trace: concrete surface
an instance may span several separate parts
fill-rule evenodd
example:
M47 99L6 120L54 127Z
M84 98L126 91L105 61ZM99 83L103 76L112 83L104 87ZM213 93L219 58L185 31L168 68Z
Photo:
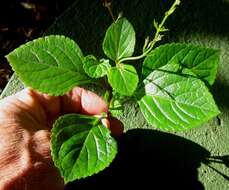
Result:
M193 130L175 134L171 134L157 131L152 126L148 126L135 104L127 104L125 110L125 115L119 118L124 122L127 133L120 140L120 152L118 157L108 170L103 172L97 176L76 184L75 186L86 187L91 183L94 187L106 178L107 182L115 177L121 181L121 175L130 186L137 182L147 185L146 181L150 182L152 189L163 189L163 184L170 178L168 186L178 189L186 189L229 190L229 172L227 155L229 154L229 83L229 0L191 0L184 1L174 16L171 17L167 25L170 31L163 42L186 42L221 49L221 61L219 67L218 76L214 85L211 89L222 113L218 116L200 128ZM77 0L47 31L45 34L62 34L73 38L79 45L82 49L85 55L92 53L102 57L101 44L105 33L105 29L111 23L111 19L99 0L93 1L86 0L82 1ZM114 7L115 16L120 11L131 21L136 29L138 43L136 49L138 51L142 44L145 36L149 34L152 30L152 24L153 18L159 19L164 11L168 6L168 2L164 1L116 0ZM14 93L23 87L22 83L14 75L1 96L3 97ZM140 175L141 171L145 173L151 172L152 178L149 178L150 175ZM170 172L164 168L174 166ZM157 182L161 184L161 188L156 188ZM120 167L120 165L126 165L126 170ZM144 165L145 171L138 165ZM134 159L128 156L134 154ZM133 179L128 182L127 178ZM134 128L139 128L136 130L130 130ZM69 188L74 187L69 184ZM133 172L137 175L132 176ZM140 130L143 128L147 130Z

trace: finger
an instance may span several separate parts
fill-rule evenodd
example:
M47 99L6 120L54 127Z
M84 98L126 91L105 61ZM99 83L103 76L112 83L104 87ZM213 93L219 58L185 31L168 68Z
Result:
M90 91L84 89L82 90L81 99L81 112L85 114L94 115L99 114L103 112L107 112L108 111L108 107L105 101L100 97L94 93Z
M121 136L122 135L124 130L124 126L122 122L116 118L112 117L110 118L108 119L110 120L106 119L102 119L103 126L104 124L109 130L110 128L110 130L112 134L113 135L117 137Z
M110 120L110 128L111 132L113 135L118 137L122 135L124 130L124 126L122 122L116 118L112 117L108 120Z
M108 110L107 106L104 100L100 97L94 93L92 92L79 87L75 87L75 88L65 95L61 97L61 108L64 114L65 113L75 113L79 112L84 114L93 115L99 114L103 112L107 112Z
M30 89L26 88L21 91L17 92L15 95L12 95L4 99L5 104L8 104L8 106L5 106L6 111L10 113L15 114L15 118L25 118L23 117L31 118L36 121L41 121L40 123L41 125L45 125L45 123L42 123L47 117L45 113L43 108L37 99L32 96L31 93Z
M81 97L83 89L78 87L73 88L70 92L69 92L65 95L61 97L60 96L61 102L61 110L62 114L67 113L75 113L80 112L81 108Z
M107 105L103 99L94 93L92 92L79 87L76 87L73 89L65 95L60 97L49 96L49 95L41 93L31 89L29 89L29 92L30 96L39 101L49 120L55 120L60 114L71 113L79 113L79 112L84 114L93 115L99 114L103 112L107 112L109 110L108 109Z
M34 160L39 159L38 156L39 155L44 160L51 161L50 148L50 131L48 130L37 130L33 135L30 143L30 147L31 151L36 154L31 155L36 157L34 158L32 159Z
M53 118L59 115L60 111L60 98L58 97L52 96L45 94L43 94L37 91L31 89L30 88L28 92L31 97L32 97L40 103L48 118Z

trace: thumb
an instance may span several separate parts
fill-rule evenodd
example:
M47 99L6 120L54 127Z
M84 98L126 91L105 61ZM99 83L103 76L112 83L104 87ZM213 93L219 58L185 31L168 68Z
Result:
M100 97L94 93L90 91L83 89L84 88L75 87L75 88L64 96L60 97L62 98L62 108L64 111L64 113L77 112L78 112L89 115L98 115L102 113L103 112L108 112L108 107L105 101ZM123 132L124 128L122 122L115 118L111 117L108 118L104 119L103 118L102 122L106 127L110 129L111 133L115 136L120 136Z
M100 97L94 93L85 89L77 87L75 87L75 88L65 95L61 97L61 107L63 112L65 113L78 112L89 115L94 115L99 114L103 112L107 112L108 111L108 107L105 101Z

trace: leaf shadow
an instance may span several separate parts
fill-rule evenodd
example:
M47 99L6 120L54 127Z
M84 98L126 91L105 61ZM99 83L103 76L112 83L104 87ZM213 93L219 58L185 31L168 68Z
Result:
M200 0L202 1L196 0L189 0L187 1L182 1L181 5L175 14L175 16L172 16L169 22L169 28L172 28L172 35L178 35L185 32L185 34L199 33L206 34L222 36L228 36L229 30L228 20L229 14L229 0ZM177 27L173 27L175 23Z
M221 109L226 110L224 109L229 110L229 93L226 92L229 92L229 84L225 81L221 81L223 80L218 79L214 84L211 90L212 94L213 92L214 98L217 104Z
M70 183L66 187L67 190L76 189L87 189L91 188L96 189L107 189L109 188L118 189L122 187L128 187L128 189L139 187L142 189L146 189L150 187L150 189L169 189L204 190L204 187L198 179L198 173L197 169L203 161L210 156L209 151L197 144L191 141L178 136L162 132L150 130L135 129L127 132L119 140L119 150L117 156L111 165L103 171L91 177Z
M73 6L66 14L62 21L54 24L46 34L62 34L73 38L79 45L85 54L94 54L98 56L104 57L104 53L102 51L102 42L107 28L113 22L107 10L102 6L102 2L98 0L94 1L86 0L82 1L76 0ZM169 32L165 33L165 37L162 43L166 41L174 41L180 36L196 33L215 35L228 36L229 30L228 20L229 16L229 0L184 0L178 8L178 10L166 21L166 27L169 28ZM159 22L163 17L164 13L171 5L174 1L160 0L143 0L145 1L137 0L116 0L112 2L112 8L115 16L117 17L120 12L132 23L135 29L136 33L137 42L135 50L135 54L137 55L141 52L146 36L153 35L155 31L153 25L153 21L155 18Z
M165 25L169 30L169 32L165 33L165 37L162 43L169 41L175 41L181 36L185 36L189 35L198 34L213 36L228 36L229 32L228 18L229 18L229 0L200 0L184 0L173 15L170 16ZM143 46L145 37L148 35L152 36L155 31L153 24L153 20L155 19L160 22L164 15L164 13L171 5L174 1L160 0L156 0L152 1L148 0L143 1L139 0L116 0L114 4L114 9L116 13L123 12L123 15L127 17L134 26L138 43L136 49L138 53Z
M224 164L228 169L229 167L229 155L226 155L222 156L211 156L207 159L209 160L206 160L206 163L210 163L211 162Z
M85 189L90 188L97 189L119 188L128 185L130 188L140 186L142 190L151 187L157 189L174 189L191 189L200 190L204 189L203 185L198 181L198 173L197 169L202 162L207 163L205 159L211 155L206 149L189 140L173 135L156 131L142 130L137 130L127 132L119 141L119 152L116 158L109 168L94 176L71 183L67 185L66 189ZM170 30L162 42L170 41L176 41L180 36L184 36L192 34L198 34L222 36L228 36L229 32L228 17L229 19L229 5L228 0L184 0L176 12L168 20L166 25ZM57 23L54 27L54 31L49 29L49 33L62 34L69 36L75 40L86 54L93 53L98 56L103 56L101 45L107 28L112 21L107 12L101 5L101 1L78 0L73 9L68 14L68 19L64 20L64 24ZM147 0L143 1L139 0L115 0L113 7L116 16L120 11L132 23L136 31L137 44L135 54L138 55L144 43L144 38L154 32L152 20L160 21L163 15L164 11L168 9L172 1L160 0ZM229 108L229 94L224 92L229 92L229 86L226 82L217 80L213 91L218 105ZM142 66L138 63L137 67ZM160 186L160 188L155 187Z

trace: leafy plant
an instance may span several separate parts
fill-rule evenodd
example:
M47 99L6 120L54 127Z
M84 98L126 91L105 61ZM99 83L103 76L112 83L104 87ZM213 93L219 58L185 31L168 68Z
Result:
M96 85L105 84L104 98L108 103L111 114L121 114L125 102L131 99L138 102L139 107L148 123L157 128L170 131L177 131L194 128L200 125L219 114L219 111L210 92L207 88L213 84L216 76L219 59L219 54L218 50L186 44L175 43L167 44L154 48L155 44L162 39L163 33L168 30L164 27L165 21L174 11L179 4L180 0L176 0L166 13L161 23L154 22L156 32L153 38L146 37L141 56L133 56L136 41L134 28L125 17L118 18L107 30L103 43L103 51L108 58L98 59L92 55L84 56L78 45L72 40L64 36L54 35L43 37L27 43L21 46L6 56L11 65L16 73L25 84L41 92L56 96L63 95L77 85L92 83ZM66 183L78 179L93 175L108 166L115 156L117 149L116 142L108 129L101 123L101 118L108 116L104 113L101 117L80 115L72 113L59 117L54 124L51 137L51 152L56 167L58 167ZM143 59L142 68L140 80L135 67L130 62Z

